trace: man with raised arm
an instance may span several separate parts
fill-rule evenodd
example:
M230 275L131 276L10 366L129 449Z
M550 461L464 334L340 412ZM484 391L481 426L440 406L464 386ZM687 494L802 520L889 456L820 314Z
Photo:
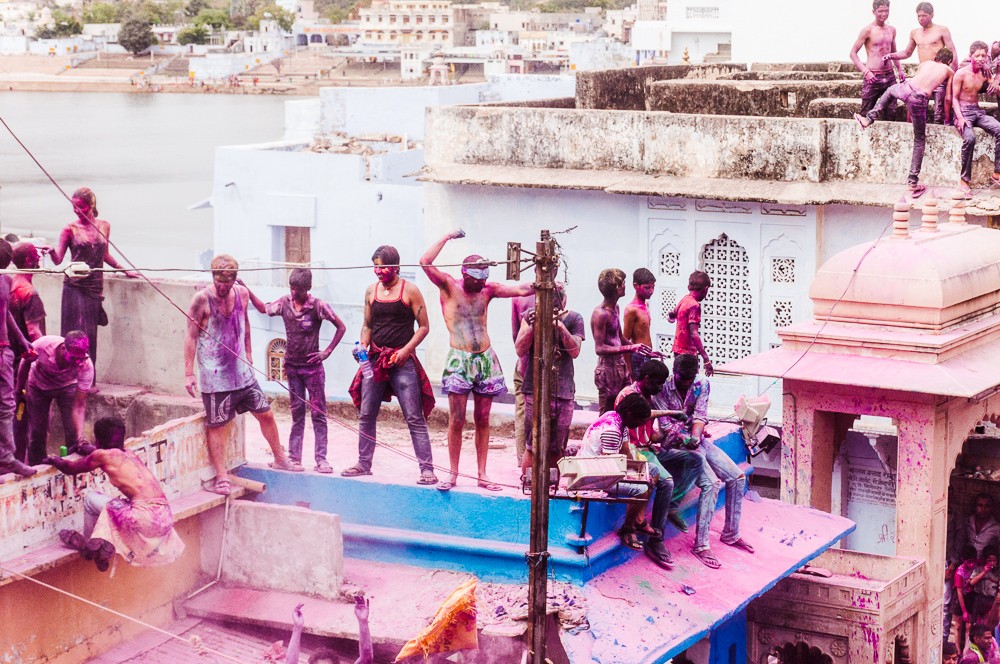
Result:
M282 470L303 471L301 464L293 464L280 444L278 431L268 399L259 386L252 367L251 333L248 316L249 292L246 287L237 284L238 263L235 258L221 253L211 261L213 284L195 293L188 311L188 322L184 346L186 389L192 397L196 397L195 360L197 356L199 376L197 383L206 412L206 434L209 458L216 471L215 481L210 491L227 496L231 491L224 449L224 429L238 414L249 412L256 418L274 456L272 467Z
M915 9L919 27L911 31L908 44L903 50L888 54L883 59L887 63L891 60L906 60L916 49L920 63L934 61L939 51L946 48L953 54L958 54L948 27L933 23L934 9L930 2L920 2ZM950 119L946 109L950 109L950 101L945 81L932 90L935 103L933 120L935 124L947 124ZM948 64L954 72L958 67L957 59L953 57Z
M970 47L970 59L968 64L960 68L955 75L953 85L953 108L956 126L963 139L961 177L960 189L967 197L971 197L972 181L972 164L976 139L974 127L982 128L995 138L994 172L991 176L991 184L995 185L1000 184L1000 123L979 106L979 95L989 80L988 61L988 47L983 41L974 41Z
M471 391L474 395L474 418L479 488L497 492L502 488L488 479L486 468L490 431L489 417L493 398L507 391L498 357L492 348L487 329L488 304L495 298L509 298L523 296L533 292L533 284L528 283L511 286L488 281L489 265L485 259L475 253L462 260L462 280L455 279L432 264L448 241L464 237L464 232L460 230L444 235L421 256L420 263L431 282L439 288L443 316L450 335L450 349L442 379L442 391L449 397L449 452L451 471L449 480L438 485L438 489L446 491L454 487L457 480L468 397Z
M49 456L42 460L64 474L73 476L89 472L103 471L112 485L122 493L123 497L114 498L96 491L89 491L83 500L84 528L82 533L72 530L63 530L59 534L64 544L79 551L88 559L92 559L100 571L106 571L114 554L118 553L132 566L157 566L174 562L184 550L184 544L173 528L172 511L157 479L135 453L124 448L126 433L124 421L118 417L106 417L95 422L94 431L97 448L80 458L72 459Z
M873 0L874 21L862 29L852 47L849 58L864 76L861 100L861 115L866 114L873 108L876 102L889 87L897 82L892 68L898 71L901 80L906 79L898 60L884 60L886 56L896 51L896 29L886 24L889 14L889 0ZM863 64L857 53L863 45L866 52L866 60Z
M382 402L396 397L409 430L413 447L421 472L417 484L432 485L438 481L434 472L430 439L426 418L433 410L435 402L430 382L415 353L417 347L429 333L429 325L424 298L417 285L400 278L400 258L397 248L384 244L376 249L372 257L376 282L368 287L365 294L364 320L360 336L360 346L367 350L373 376L367 377L359 369L348 391L359 412L359 455L357 463L341 472L342 476L350 477L371 475L376 441L376 423Z
M651 348L643 344L626 344L622 331L618 303L625 292L625 273L619 269L605 269L600 274L598 280L598 288L604 298L601 304L593 310L591 321L591 326L598 361L594 378L599 398L599 408L601 415L613 409L615 400L623 388L631 382L631 375L625 355L632 353L649 354Z
M897 99L904 101L909 111L913 127L914 139L913 152L908 180L909 187L913 198L919 198L926 190L926 186L919 184L919 176L922 165L925 147L927 106L930 95L941 85L945 88L944 104L946 112L950 115L950 102L953 72L949 64L954 60L952 52L947 48L940 48L932 60L921 63L914 77L891 87L882 96L871 111L865 115L855 114L855 118L864 130L872 124L887 104L895 104Z

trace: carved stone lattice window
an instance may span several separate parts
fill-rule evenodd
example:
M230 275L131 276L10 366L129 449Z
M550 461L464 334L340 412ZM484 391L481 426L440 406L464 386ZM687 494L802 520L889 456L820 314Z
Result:
M795 271L796 267L794 258L780 257L773 257L771 260L771 281L774 283L795 283L796 279Z
M268 343L266 356L267 360L267 365L268 379L272 381L286 381L287 378L284 367L284 359L287 346L286 340L281 338L275 338Z
M753 318L752 314L753 296L751 289L749 260L746 249L723 233L716 239L704 246L702 254L703 270L711 277L712 285L702 305L702 339L711 358L719 362L740 359L752 353Z
M664 355L667 359L672 358L673 353L672 348L673 348L674 336L672 335L657 334L656 337L656 350Z
M775 329L787 326L792 323L793 311L793 305L791 299L776 299L773 305L773 325Z
M665 276L680 276L680 254L678 252L665 249L660 252L660 275Z
M678 301L677 290L673 288L663 288L660 295L661 313L662 318L664 321L668 321L669 314L675 310Z

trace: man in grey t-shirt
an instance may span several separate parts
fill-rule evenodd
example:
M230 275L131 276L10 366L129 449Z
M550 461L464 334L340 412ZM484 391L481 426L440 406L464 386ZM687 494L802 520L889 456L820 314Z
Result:
M554 327L557 373L557 383L553 386L550 412L552 437L549 449L550 465L563 455L569 435L569 431L575 406L575 385L573 360L579 356L585 336L585 323L580 313L565 310L566 295L562 284L557 284L554 295L555 323ZM523 363L524 371L522 390L525 400L525 437L526 449L522 459L522 475L527 476L532 463L532 427L534 412L533 392L534 370L531 359L533 347L536 310L532 308L525 312L515 343L515 350Z

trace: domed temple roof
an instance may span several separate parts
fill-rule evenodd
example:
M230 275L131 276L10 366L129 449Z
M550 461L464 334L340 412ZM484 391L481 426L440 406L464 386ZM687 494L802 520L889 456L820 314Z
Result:
M953 222L938 225L936 202L926 201L923 227L910 231L908 205L899 203L893 215L894 229L891 236L851 247L828 260L818 271L809 292L814 304L814 319L778 329L782 347L716 368L721 372L874 387L929 394L976 397L1000 387L1000 232L965 223L961 209L952 215Z

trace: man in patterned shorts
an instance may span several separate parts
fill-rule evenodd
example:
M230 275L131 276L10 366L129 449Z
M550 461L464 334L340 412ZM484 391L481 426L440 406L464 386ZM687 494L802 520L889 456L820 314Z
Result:
M479 488L497 492L502 488L489 480L486 471L490 432L489 418L493 398L507 392L502 370L487 331L487 310L492 299L524 296L533 292L533 283L510 286L488 281L489 263L479 255L470 255L463 260L462 279L455 279L432 264L448 241L464 237L464 232L460 230L444 236L421 256L420 263L428 277L440 290L443 317L450 334L450 349L442 379L442 390L449 398L449 453L451 474L448 480L437 485L438 490L447 491L454 487L457 480L468 397L471 391L474 396L474 418Z

